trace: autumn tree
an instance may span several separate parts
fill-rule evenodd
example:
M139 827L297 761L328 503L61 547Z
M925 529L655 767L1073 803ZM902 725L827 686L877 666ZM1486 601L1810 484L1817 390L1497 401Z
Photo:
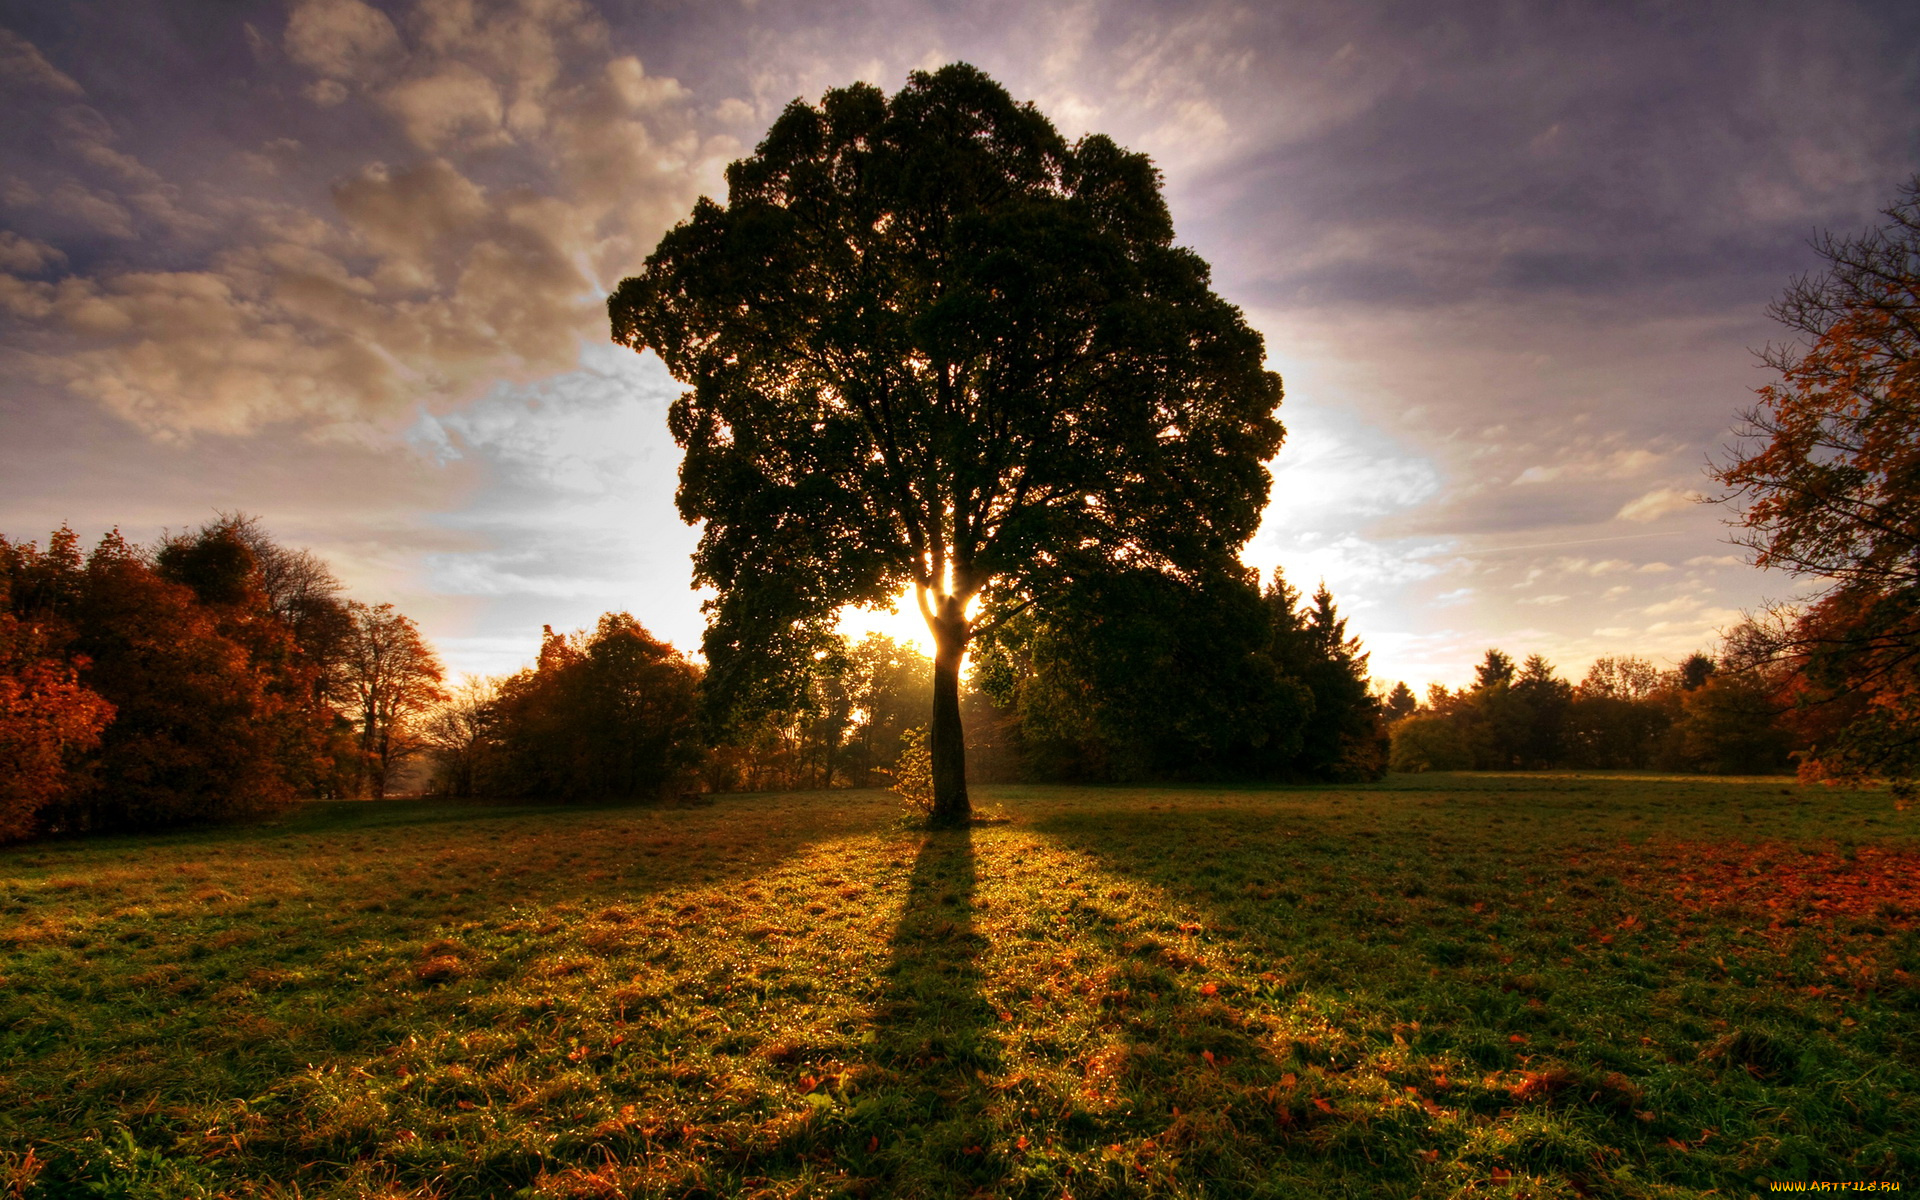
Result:
M1920 772L1920 175L1905 185L1881 227L1852 238L1824 234L1815 244L1826 269L1792 282L1771 313L1799 338L1763 355L1779 378L1759 391L1759 402L1744 415L1742 444L1716 474L1740 509L1738 533L1759 565L1820 581L1824 588L1779 641L1777 654L1792 661L1809 686L1799 698L1804 705L1860 700L1859 713L1802 760L1805 775L1850 780L1887 778L1904 800Z
M65 651L80 668L80 680L114 707L114 715L89 759L86 783L48 811L49 824L67 832L153 827L271 811L289 804L318 770L319 740L292 664L289 638L259 611L257 591L248 586L249 559L229 545L208 546L185 571L176 555L161 570L154 559L115 532L104 537L63 585L57 614L65 630Z
M335 695L355 729L365 793L376 799L385 795L398 765L424 750L417 722L446 698L441 686L445 671L413 621L389 604L370 606L357 601L347 604L348 625Z
M598 798L653 798L699 765L701 752L696 705L700 670L670 645L653 637L628 613L608 613L591 632L562 635L547 627L537 665L502 681L491 704L488 757L482 769L482 789L500 794L567 799Z
M39 554L37 545L17 546L0 537L0 843L25 837L37 831L42 813L67 796L81 782L75 772L79 757L98 746L102 729L113 717L114 707L78 679L79 663L70 662L60 651L60 637L40 621L15 616L12 604L15 579L27 583ZM71 531L55 534L54 555L74 553Z
M203 530L225 526L252 553L257 583L270 614L291 633L311 675L316 701L325 699L342 664L351 626L343 585L327 563L311 550L286 546L274 539L258 516L225 513Z
M1263 368L1263 341L1211 287L1206 263L1173 243L1173 227L1152 163L1096 134L1068 144L1041 114L968 65L913 75L893 97L862 83L789 105L752 156L729 166L727 203L704 199L609 300L615 341L655 352L689 389L670 409L670 429L685 452L677 504L687 522L704 522L695 579L715 590L704 644L710 693L720 705L787 706L843 606L886 606L910 588L934 642L931 744L938 824L969 816L959 685L961 660L982 630L1024 608L1052 606L1077 583L1123 571L1156 570L1186 581L1225 568L1256 527L1271 484L1264 464L1280 447L1280 379Z

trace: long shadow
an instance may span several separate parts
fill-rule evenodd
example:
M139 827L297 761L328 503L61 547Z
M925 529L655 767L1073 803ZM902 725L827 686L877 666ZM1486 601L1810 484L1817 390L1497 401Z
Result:
M1005 1178L1006 1162L993 1144L992 1123L986 1111L993 1095L987 1082L1001 1069L1001 1052L979 962L986 938L974 927L976 865L970 830L929 833L918 854L898 926L892 935L884 996L873 1012L873 1090L857 1133L868 1134L869 1170L880 1177L893 1195L973 1194Z

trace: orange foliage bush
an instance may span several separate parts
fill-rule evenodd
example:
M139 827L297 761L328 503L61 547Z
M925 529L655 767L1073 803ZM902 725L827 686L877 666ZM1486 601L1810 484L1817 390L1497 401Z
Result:
M40 812L65 794L73 778L71 771L76 756L98 745L100 731L113 714L113 707L77 680L74 667L38 652L33 634L9 613L0 612L0 843L33 834Z

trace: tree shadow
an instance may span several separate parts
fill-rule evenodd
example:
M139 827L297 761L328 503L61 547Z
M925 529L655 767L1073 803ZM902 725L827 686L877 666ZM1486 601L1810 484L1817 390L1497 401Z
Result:
M1001 1071L1002 1054L979 960L987 940L975 927L976 863L970 829L929 833L920 847L898 925L890 939L884 996L873 1011L870 1089L856 1134L866 1133L867 1166L890 1193L922 1195L973 1194L1005 1178L1007 1164L993 1137L991 1080Z

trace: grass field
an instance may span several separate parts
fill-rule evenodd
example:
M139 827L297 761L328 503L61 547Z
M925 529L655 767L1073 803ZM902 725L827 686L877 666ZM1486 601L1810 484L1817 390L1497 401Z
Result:
M728 797L697 809L317 805L267 827L14 848L0 859L0 1196L1067 1196L1747 1196L1783 1180L1920 1185L1920 826L1881 796L1796 788L1781 781L1536 775L1398 777L1384 785L1323 790L981 788L990 823L940 836L911 829L881 792Z

